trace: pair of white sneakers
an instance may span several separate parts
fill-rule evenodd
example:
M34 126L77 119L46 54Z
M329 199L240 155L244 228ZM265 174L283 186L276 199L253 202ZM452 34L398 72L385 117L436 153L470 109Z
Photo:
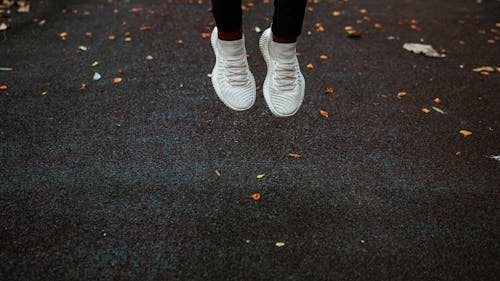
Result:
M296 54L296 43L277 43L272 40L272 31L270 27L263 32L260 40L260 48L267 65L267 73L263 87L263 91L266 103L273 114L278 117L286 117L294 115L299 109L304 97L305 83ZM237 111L247 110L254 105L256 97L256 86L254 77L249 68L248 64L244 38L233 41L225 41L218 39L218 30L214 28L211 38L211 43L216 56L216 62L212 74L212 82L216 93L226 106Z

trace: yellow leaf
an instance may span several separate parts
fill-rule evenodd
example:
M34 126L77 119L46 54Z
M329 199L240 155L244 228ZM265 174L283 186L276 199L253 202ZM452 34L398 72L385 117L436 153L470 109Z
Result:
M275 245L277 247L281 247L285 246L285 243L283 242L276 242Z

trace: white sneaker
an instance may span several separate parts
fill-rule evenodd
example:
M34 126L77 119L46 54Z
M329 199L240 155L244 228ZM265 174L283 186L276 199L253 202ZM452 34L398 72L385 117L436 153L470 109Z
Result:
M217 28L214 28L211 37L211 43L215 53L216 58L216 62L212 72L212 83L216 93L225 105L234 110L239 111L247 110L254 105L256 97L256 89L254 77L250 71L247 60L244 38L234 41L224 41L218 39Z
M272 113L278 117L286 117L294 115L300 107L303 101L305 89L305 81L300 69L299 63L296 54L296 43L277 43L272 40L272 36L271 27L265 30L260 39L260 48L267 65L267 73L263 88L264 96L267 104Z

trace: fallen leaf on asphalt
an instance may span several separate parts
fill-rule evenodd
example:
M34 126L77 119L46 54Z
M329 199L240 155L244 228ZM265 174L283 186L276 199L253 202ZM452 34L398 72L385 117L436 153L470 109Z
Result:
M144 58L147 60L153 60L153 57L150 55L148 55Z
M95 72L93 76L93 80L96 80L94 81L101 79L101 75L99 73Z
M17 10L18 13L28 13L30 9L30 4L28 3L17 3L20 5L18 9ZM22 1L18 1L16 2L20 2Z
M444 114L446 114L442 109L432 106L432 109L439 113Z
M115 40L116 38L116 36L114 35L109 35L108 38L108 40Z
M281 247L285 246L285 243L283 242L276 242L275 245L277 247Z
M422 108L422 112L427 113L431 112L430 111L430 110L426 108Z
M258 33L261 33L262 31L263 30L259 27L254 27L254 31Z
M313 64L311 63L310 63L306 65L307 68L312 69L314 68Z
M375 23L374 26L375 29L381 29L382 28L382 24L378 23Z
M48 92L46 91L43 92L39 95L44 96L48 94Z
M132 38L130 37L125 37L124 40L126 42L131 42L132 40Z
M340 16L341 15L341 11L336 10L332 12L332 15L335 16Z
M65 40L68 35L68 33L66 32L61 32L59 35L62 40Z
M328 58L328 56L326 55L322 55L321 54L320 59L325 60L329 59Z
M1 24L0 22L0 31L6 30L7 29L7 25L6 24L2 22Z
M441 103L441 99L439 98L435 98L434 101L436 104L440 104Z
M205 33L201 33L201 37L204 39L210 38L211 34L208 32L203 32Z
M114 83L121 83L123 79L120 77L115 77L113 80Z
M91 66L94 67L98 66L99 64L99 62L98 61L94 61Z
M444 54L440 54L430 45L423 44L417 43L404 43L403 48L416 54L423 54L428 57L442 58L447 56Z
M7 90L8 86L7 88L7 85L0 85L0 90Z
M327 89L326 87L325 93L329 94L333 94L334 92L334 88L332 87L328 87Z
M329 117L329 113L328 112L324 110L320 110L320 115L321 115L325 117Z
M481 66L483 67L478 67L473 69L472 71L477 72L484 72L482 71L490 72L494 72L497 70L493 67L489 66Z
M288 155L293 158L301 158L301 155L297 153L289 153Z
M79 47L78 45L78 49L83 51L87 51L88 49L88 47L80 45Z
M255 201L260 200L261 196L259 193L255 193L251 195L252 199Z
M257 179L261 179L264 178L265 174L260 174L256 176Z
M500 161L500 155L494 156L495 155L490 155L489 158L491 158L495 160Z
M13 68L7 67L0 67L0 71L13 71Z
M459 133L463 135L465 137L466 137L472 134L472 132L465 130L460 130Z
M139 28L141 29L139 30L144 31L151 30L154 28L151 26L143 26Z
M217 168L215 171L216 176L219 177L221 176L221 174L219 170Z
M405 96L407 96L407 93L405 92L399 92L396 97L399 99L400 99Z

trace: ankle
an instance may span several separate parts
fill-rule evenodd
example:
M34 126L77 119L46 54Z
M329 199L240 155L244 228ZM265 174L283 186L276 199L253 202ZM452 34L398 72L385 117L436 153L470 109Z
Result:
M243 29L241 25L239 28L231 31L223 31L220 29L218 29L218 39L225 41L235 41L243 38Z
M273 42L280 43L296 43L297 39L297 37L291 37L289 38L281 37L273 33L272 36L272 38Z

